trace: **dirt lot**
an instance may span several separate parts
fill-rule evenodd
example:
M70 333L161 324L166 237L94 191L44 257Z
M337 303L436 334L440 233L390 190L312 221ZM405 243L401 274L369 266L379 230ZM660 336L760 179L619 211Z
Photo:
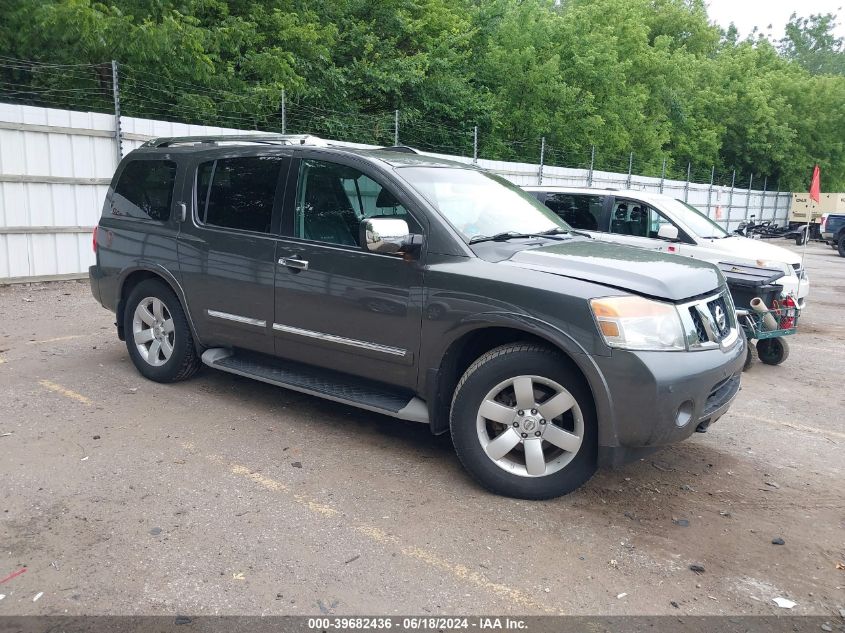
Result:
M845 510L845 440L843 380L845 373L845 261L828 247L813 244L807 249L813 292L788 362L778 368L755 364L732 411L707 433L617 471L602 471L578 493L550 502L524 502L493 496L478 488L461 470L447 438L433 438L423 425L400 422L208 369L187 383L167 387L141 379L112 327L113 316L96 304L83 282L0 287L0 579L26 566L26 572L0 584L0 614L459 614L785 614L771 600L782 596L798 603L791 613L837 616L845 600ZM705 566L703 575L689 571L693 562Z

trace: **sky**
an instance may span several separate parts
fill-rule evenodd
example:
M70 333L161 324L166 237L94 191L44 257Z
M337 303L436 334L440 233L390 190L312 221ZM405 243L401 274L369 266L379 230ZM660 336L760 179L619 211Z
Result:
M741 38L748 36L756 25L765 34L770 23L773 27L771 33L774 40L779 40L783 35L783 27L789 20L791 13L796 12L803 17L819 13L834 13L839 15L836 34L841 37L845 37L845 0L705 0L711 20L726 29L732 21L736 24Z

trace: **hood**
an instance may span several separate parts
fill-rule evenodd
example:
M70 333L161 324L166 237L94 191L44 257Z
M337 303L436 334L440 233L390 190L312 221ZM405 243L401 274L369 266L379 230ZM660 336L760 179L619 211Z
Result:
M769 243L762 240L752 239L737 235L725 238L705 241L708 247L750 262L761 260L782 262L790 265L802 262L800 255L786 248Z
M627 290L640 294L673 301L677 301L715 291L723 283L721 274L714 265L694 259L666 254L594 240L583 240L556 244L517 252L505 263L527 269L564 276Z

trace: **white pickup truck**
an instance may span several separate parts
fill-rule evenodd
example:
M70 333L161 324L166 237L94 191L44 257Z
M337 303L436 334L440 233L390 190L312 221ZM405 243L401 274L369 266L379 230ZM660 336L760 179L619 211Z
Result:
M609 190L548 186L526 186L525 190L531 193L573 227L597 239L685 256L715 263L730 262L783 270L785 276L777 282L784 286L784 292L793 296L800 308L804 308L811 284L801 264L801 256L783 247L729 233L724 228L690 205L664 194L627 190Z

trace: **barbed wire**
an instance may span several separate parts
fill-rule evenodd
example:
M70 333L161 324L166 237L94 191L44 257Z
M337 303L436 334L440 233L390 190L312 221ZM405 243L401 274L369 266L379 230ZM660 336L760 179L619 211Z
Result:
M206 85L164 75L153 70L120 64L118 78L122 116L234 129L314 134L344 141L378 145L392 145L395 139L396 110L335 110L285 92L281 85L243 83L241 92L215 86L213 76ZM714 187L746 189L750 183L773 191L779 187L760 174L745 174L729 169L717 169L654 156L647 159L635 155L608 154L599 147L577 148L544 141L539 137L530 139L501 138L496 130L478 128L477 146L473 144L475 124L462 125L460 121L427 119L424 111L399 109L399 142L425 151L498 161L508 161L613 173L624 181L645 177L677 181L712 183ZM0 55L0 102L114 114L114 91L111 62L55 64Z

